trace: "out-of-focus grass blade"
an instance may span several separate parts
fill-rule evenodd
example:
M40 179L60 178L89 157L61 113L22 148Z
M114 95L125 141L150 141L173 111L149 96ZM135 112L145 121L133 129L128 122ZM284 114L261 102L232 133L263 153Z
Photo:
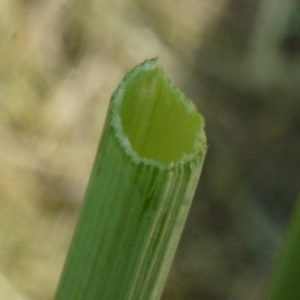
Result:
M124 300L135 299L140 300L159 299L183 228L201 171L206 150L206 143L203 120L192 103L170 82L158 65L157 58L146 61L128 74L113 95L82 210L58 289L55 300Z
M279 255L278 264L275 270L273 278L271 278L270 287L266 299L269 300L300 300L300 197L294 208L294 213L292 217L290 227L290 231L288 232L282 253Z

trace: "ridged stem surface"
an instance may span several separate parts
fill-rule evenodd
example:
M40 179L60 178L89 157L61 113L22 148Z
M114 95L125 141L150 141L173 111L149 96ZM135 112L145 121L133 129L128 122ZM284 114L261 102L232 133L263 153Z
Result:
M56 295L56 300L154 300L159 299L164 286L199 178L206 150L206 143L203 128L203 120L192 103L183 96L157 65L157 59L144 62L127 75L112 98L98 152L80 216Z

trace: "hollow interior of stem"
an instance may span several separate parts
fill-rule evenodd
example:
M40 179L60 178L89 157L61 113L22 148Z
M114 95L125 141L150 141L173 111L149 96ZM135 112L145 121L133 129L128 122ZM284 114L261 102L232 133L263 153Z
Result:
M202 130L201 118L196 108L169 80L161 69L157 67L153 67L148 69L146 68L128 78L121 103L120 114L123 129L131 144L132 149L140 156L150 159L154 159L164 163L175 162L181 160L184 155L191 155L197 151L196 147L199 145L199 131Z

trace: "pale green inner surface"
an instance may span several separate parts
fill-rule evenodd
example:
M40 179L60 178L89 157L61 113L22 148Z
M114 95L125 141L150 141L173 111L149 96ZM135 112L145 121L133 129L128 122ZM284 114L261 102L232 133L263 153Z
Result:
M155 67L135 73L132 78L129 77L126 83L120 110L120 115L123 129L131 144L132 149L140 156L149 159L154 159L163 163L167 163L179 161L186 155L190 155L197 152L197 145L199 145L199 139L201 127L201 119L194 105L188 100L183 95L168 79L161 69Z

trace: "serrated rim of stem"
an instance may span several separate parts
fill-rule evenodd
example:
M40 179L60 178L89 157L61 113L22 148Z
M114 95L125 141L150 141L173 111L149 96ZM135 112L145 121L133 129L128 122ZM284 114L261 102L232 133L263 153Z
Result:
M172 161L168 163L164 163L157 160L140 156L131 146L128 136L124 133L120 113L120 106L121 108L124 93L129 82L135 78L139 74L144 71L159 68L158 63L158 58L154 58L145 61L127 74L115 92L112 97L111 110L112 115L110 124L114 130L116 137L126 153L132 160L135 163L143 163L146 165L151 165L160 169L169 170L177 167L180 165L192 162L200 153L204 155L206 151L206 138L204 130L204 118L199 113L199 117L201 121L201 126L196 133L193 148L193 152L189 154L185 154L177 161ZM192 102L187 99L177 87L166 78L177 92L177 101L180 101L187 110L197 110Z

